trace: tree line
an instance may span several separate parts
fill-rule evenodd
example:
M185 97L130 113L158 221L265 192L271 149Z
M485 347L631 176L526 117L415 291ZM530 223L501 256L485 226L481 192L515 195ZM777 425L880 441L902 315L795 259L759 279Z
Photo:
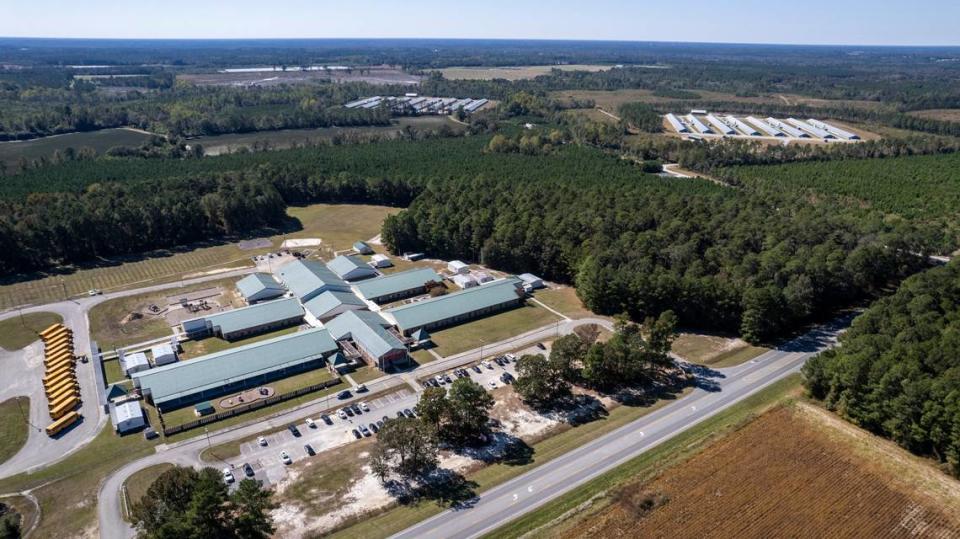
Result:
M841 338L841 345L812 358L803 368L804 385L813 397L823 400L827 407L866 429L888 438L915 453L934 458L955 476L960 477L960 357L956 354L960 346L960 264L952 263L944 267L933 269L905 280L895 293L879 300L855 320L852 326Z

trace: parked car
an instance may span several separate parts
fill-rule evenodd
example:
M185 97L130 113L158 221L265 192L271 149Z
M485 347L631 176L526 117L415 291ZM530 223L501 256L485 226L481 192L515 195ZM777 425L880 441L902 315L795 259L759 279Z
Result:
M452 378L449 373L444 376L445 381L448 383L452 383Z
M287 451L281 451L280 456L281 461L285 464L288 465L292 464L292 460L290 456L285 452Z
M371 436L371 433L369 429L364 425L360 425L358 428L363 435L367 437Z
M376 433L379 431L379 428L376 423L370 423L368 426L371 432Z
M354 388L355 392L360 393L365 392L368 390L366 385L364 384L359 384Z
M350 407L350 409L357 415L361 415L362 411L360 407L357 403L353 403Z
M352 429L352 433L355 437L356 439L360 439L363 437L361 433L356 429Z
M347 414L344 409L340 409L337 414L341 419L347 419Z
M259 445L264 447L268 445L268 443L265 437L260 435L257 439L258 446Z
M400 419L405 418L405 415L403 411L401 410L399 411L397 411L396 416Z
M440 375L436 375L435 380L436 383L440 385L444 384L445 382L444 378Z
M235 480L234 476L229 468L224 468L222 471L223 479L225 483L229 484L234 482Z
M351 417L355 415L353 410L352 407L347 406L341 410L345 412L347 416L351 416Z
M391 419L387 416L385 414L382 418L382 420L384 424L388 422Z
M361 409L365 412L369 412L371 410L370 409L369 405L365 402L360 402L359 405Z
M516 357L514 354L508 353L509 354L505 354L504 357L507 361L514 362L515 362L517 358Z
M316 454L315 451L310 444L306 444L303 446L304 450L308 456L313 456Z
M385 419L387 418L384 418L384 419L376 421L376 426L377 424L378 429L383 427L385 423Z
M479 365L475 365L471 368L477 373L482 373L482 371Z
M349 390L345 390L338 393L337 397L339 400L343 400L351 397L351 393Z
M511 374L507 372L503 372L500 377L500 380L505 383L512 383L513 379L514 379L512 375Z
M305 423L308 427L314 429L318 427L312 418L306 418Z
M322 421L326 424L328 425L332 425L334 423L333 422L330 416L324 413L320 416Z
M489 361L484 361L484 365L487 369L491 369L492 370L494 368L492 363Z
M414 413L411 409L407 408L403 410L403 412L406 416L407 417L412 418L414 417Z
M244 463L242 467L242 468L244 472L247 477L253 477L255 474L254 470L250 464L248 463Z
M295 425L291 424L287 426L287 428L291 433L294 437L300 437L301 435L300 431L299 430Z
M537 348L538 348L542 350L546 350L546 346L542 343L538 343L536 344Z

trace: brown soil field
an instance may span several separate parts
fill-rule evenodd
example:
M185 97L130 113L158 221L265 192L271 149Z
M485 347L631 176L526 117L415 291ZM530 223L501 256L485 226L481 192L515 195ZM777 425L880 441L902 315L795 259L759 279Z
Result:
M444 68L439 70L447 80L490 80L497 79L516 80L531 79L538 76L550 73L552 69L558 69L564 71L583 71L596 72L611 69L612 66L605 65L568 64L564 65L510 66L500 67L454 67Z
M839 420L806 404L773 409L685 463L675 466L650 482L626 486L612 495L612 503L580 522L568 522L562 538L663 537L759 538L779 537L808 538L897 538L960 538L960 484L893 446L894 452L903 455L890 455L888 443L871 436L873 443L868 447L861 444L861 435L830 423ZM936 476L934 488L928 483L931 471Z

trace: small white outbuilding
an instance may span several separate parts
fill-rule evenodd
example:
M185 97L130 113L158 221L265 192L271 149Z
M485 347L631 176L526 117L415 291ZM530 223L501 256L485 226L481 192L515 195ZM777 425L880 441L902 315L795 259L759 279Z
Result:
M470 270L469 266L463 262L459 260L454 260L449 262L447 268L451 273L464 275L465 274L469 274Z
M375 268L385 268L393 266L392 262L388 256L381 254L374 254L371 258L370 265Z
M137 400L132 400L121 403L110 405L110 417L115 429L118 433L123 434L143 428L146 424L143 412Z

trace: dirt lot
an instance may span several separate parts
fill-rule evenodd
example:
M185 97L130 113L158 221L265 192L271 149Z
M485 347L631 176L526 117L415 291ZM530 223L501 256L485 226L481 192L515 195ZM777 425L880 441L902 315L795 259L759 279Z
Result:
M347 71L298 71L276 72L248 72L183 74L176 77L180 80L199 85L228 86L266 86L322 82L366 82L372 84L400 84L413 85L419 83L421 77L405 73L399 68L391 66L375 66L366 68Z
M869 450L858 446L860 436L836 425L836 417L800 404L769 412L687 462L670 469L651 482L626 487L613 494L613 503L582 521L568 522L561 537L739 537L960 537L960 484L894 447L892 453L876 449L887 444L873 437ZM940 483L942 488L930 488L926 481Z

